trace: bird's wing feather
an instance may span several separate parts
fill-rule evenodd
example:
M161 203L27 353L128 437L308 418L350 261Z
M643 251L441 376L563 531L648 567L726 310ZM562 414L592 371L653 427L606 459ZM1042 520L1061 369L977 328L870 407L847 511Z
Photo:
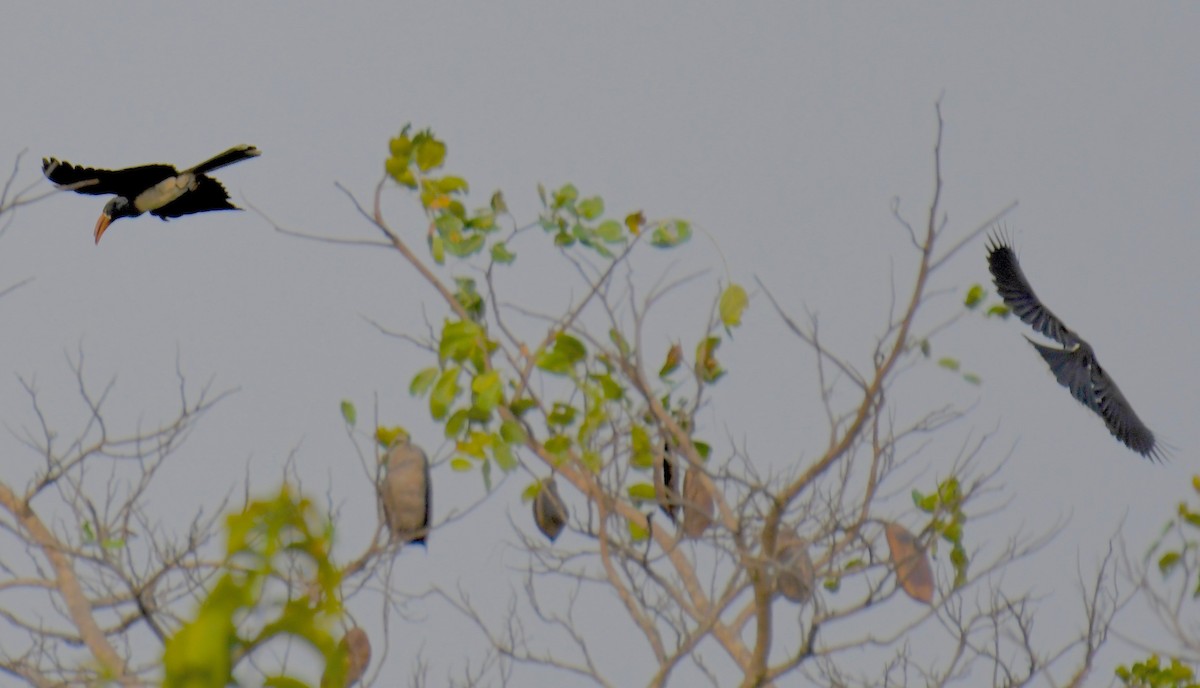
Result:
M1021 320L1030 325L1038 332L1058 342L1066 347L1073 347L1079 339L1047 308L1039 300L1025 276L1012 249L1004 239L998 235L992 235L988 248L988 258L989 268L998 291L1005 303Z
M1033 346L1046 362L1060 384L1067 388L1080 403L1097 413L1101 413L1086 360L1082 356L1083 349L1067 350L1042 345L1026 337L1027 341Z
M77 166L54 158L45 158L43 162L43 172L48 179L59 186L68 186L80 185L72 190L82 194L95 195L115 194L130 197L177 173L173 166L164 164L154 164L115 170L107 170Z
M219 181L204 175L199 175L196 179L198 187L185 193L175 200L157 209L150 211L154 215L164 219L200 212L219 210L239 210L229 200L227 191Z
M1162 449L1157 444L1153 433L1139 418L1114 381L1098 368L1098 374L1094 376L1094 386L1099 408L1098 412L1104 419L1107 427L1112 435L1132 450L1152 460L1164 460L1165 456Z
M1161 460L1165 458L1163 451L1157 444L1153 433L1139 418L1116 384L1096 361L1094 354L1086 344L1079 346L1072 350L1065 350L1044 346L1026 338L1047 363L1061 385L1069 389L1075 398L1102 418L1111 434L1133 451L1152 460Z

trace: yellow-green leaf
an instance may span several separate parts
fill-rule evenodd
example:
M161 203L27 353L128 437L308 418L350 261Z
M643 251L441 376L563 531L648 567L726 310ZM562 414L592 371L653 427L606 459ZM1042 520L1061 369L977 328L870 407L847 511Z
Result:
M381 447L386 448L391 447L394 442L401 436L408 436L408 433L400 426L393 426L389 427L381 426L377 426L375 434L375 438L377 442Z
M683 351L680 343L675 343L669 349L663 365L660 369L659 374L659 378L666 378L680 366L683 356Z
M651 502L655 501L655 490L653 484L644 482L632 484L628 488L628 494L631 499L636 502Z
M490 248L492 261L502 264L510 264L515 260L516 255L509 251L505 242L501 241L492 245L491 250Z
M974 284L969 289L964 300L964 305L969 309L974 309L983 301L986 296L986 292L982 285L978 284Z
M440 420L446 417L450 407L454 402L461 390L457 381L460 370L456 365L445 370L434 385L430 398L430 408L432 417L436 420Z
M416 154L416 163L422 172L427 172L438 167L443 163L446 153L446 147L444 143L433 138L428 138L420 142L417 147Z
M357 417L355 405L350 400L343 400L340 405L341 413L346 423L352 427L355 426Z
M411 381L409 390L411 395L416 396L423 395L435 381L440 371L437 367L428 367L418 372Z
M723 324L727 329L740 326L742 315L748 305L748 296L744 288L737 284L730 284L724 291L720 299L719 312Z

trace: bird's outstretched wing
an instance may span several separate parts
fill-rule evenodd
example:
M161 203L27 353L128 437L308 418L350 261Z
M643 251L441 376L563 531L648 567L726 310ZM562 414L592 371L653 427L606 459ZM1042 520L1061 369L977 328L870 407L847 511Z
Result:
M194 213L218 210L240 210L231 203L227 192L223 185L217 180L205 175L199 175L196 179L197 187L169 203L150 212L154 215L164 219L172 218Z
M119 195L134 194L148 188L177 173L173 166L165 164L153 164L117 170L107 170L83 167L53 158L43 158L43 172L50 181L60 186L71 187L78 193L92 195L101 195L112 194Z
M1040 302L1022 271L1009 242L998 234L993 234L988 245L988 264L998 291L1005 303L1022 320L1038 332L1058 342L1062 348L1043 345L1026 338L1048 365L1059 383L1068 389L1074 398L1101 417L1111 434L1133 451L1152 460L1164 460L1165 455L1151 431L1139 418L1116 384L1100 366L1090 345L1069 329L1048 309Z
M1014 252L1005 239L998 234L993 234L988 245L988 265L998 291L1007 306L1023 321L1032 326L1034 330L1058 342L1068 348L1074 346L1079 339L1048 309L1039 300L1022 271Z
M1070 351L1041 345L1026 338L1047 363L1059 382L1070 391L1075 398L1100 416L1111 434L1130 449L1147 458L1160 461L1165 460L1165 454L1157 444L1153 433L1139 418L1116 384L1097 362L1091 348L1085 342Z

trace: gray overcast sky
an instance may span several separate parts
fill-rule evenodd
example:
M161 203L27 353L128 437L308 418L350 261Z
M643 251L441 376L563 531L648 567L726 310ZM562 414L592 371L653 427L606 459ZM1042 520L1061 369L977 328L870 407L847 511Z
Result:
M869 348L887 313L890 275L907 294L914 257L889 211L893 196L916 222L929 201L935 100L943 101L945 204L953 233L960 236L1013 200L1021 204L1008 218L1027 274L1048 305L1089 341L1145 421L1177 449L1168 466L1152 466L1110 439L1102 424L1058 387L1011 322L968 321L933 344L984 378L979 389L917 370L917 402L978 404L956 432L997 430L993 462L1016 443L1000 477L1012 502L984 530L993 537L1070 516L1072 522L1047 555L1013 573L1045 593L1075 600L1076 563L1093 564L1116 529L1137 544L1153 537L1197 468L1197 315L1200 197L1200 3L903 3L360 3L145 3L9 4L0 23L1 163L28 149L19 177L33 182L44 154L105 168L163 161L188 166L237 143L256 144L264 156L220 172L236 203L251 203L287 227L339 236L374 238L333 182L366 197L379 177L387 141L405 122L431 127L450 144L449 169L470 179L479 206L499 187L520 220L534 219L537 183L570 182L604 196L611 210L688 217L714 237L734 279L750 286L757 275L794 315L818 311L826 341L866 368ZM115 223L97 248L90 233L104 199L60 195L22 211L0 243L0 287L32 275L34 282L0 301L0 418L14 428L32 419L15 375L35 376L55 417L79 419L64 353L83 349L95 384L117 377L112 412L129 427L175 399L175 356L191 380L241 389L204 422L167 472L158 496L180 521L239 482L248 459L255 486L273 486L290 451L310 489L327 482L347 521L374 524L375 514L336 409L343 397L368 410L376 393L385 421L406 423L438 448L425 404L407 397L408 380L428 360L405 343L379 335L364 315L396 330L424 332L422 303L440 314L434 293L391 254L303 242L280 235L254 213L196 216L166 223L148 217ZM824 436L808 355L757 297L745 328L721 351L731 374L719 384L705 431L723 456L728 433L765 461L801 461L818 451ZM435 532L428 555L403 554L417 590L423 575L454 579L471 556L499 562L513 536L503 513L527 526L518 479L476 518ZM404 677L414 649L453 640L458 620L436 617L399 630L384 676ZM988 282L981 240L938 276L945 314L971 282ZM479 481L440 469L435 476L439 511L480 492ZM418 244L423 223L397 191L389 197L391 218ZM6 480L30 470L28 457L8 435L0 438ZM712 243L698 239L676 267L722 266ZM496 564L496 598L506 599L510 583ZM698 331L697 320L680 316L675 336ZM930 459L930 477L949 463Z

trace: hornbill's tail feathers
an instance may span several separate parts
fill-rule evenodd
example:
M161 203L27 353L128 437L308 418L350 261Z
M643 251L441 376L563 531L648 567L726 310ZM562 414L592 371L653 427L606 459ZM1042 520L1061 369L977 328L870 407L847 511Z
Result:
M248 158L259 156L262 152L254 146L248 145L240 145L232 148L208 160L197 165L190 171L196 174L203 174Z

